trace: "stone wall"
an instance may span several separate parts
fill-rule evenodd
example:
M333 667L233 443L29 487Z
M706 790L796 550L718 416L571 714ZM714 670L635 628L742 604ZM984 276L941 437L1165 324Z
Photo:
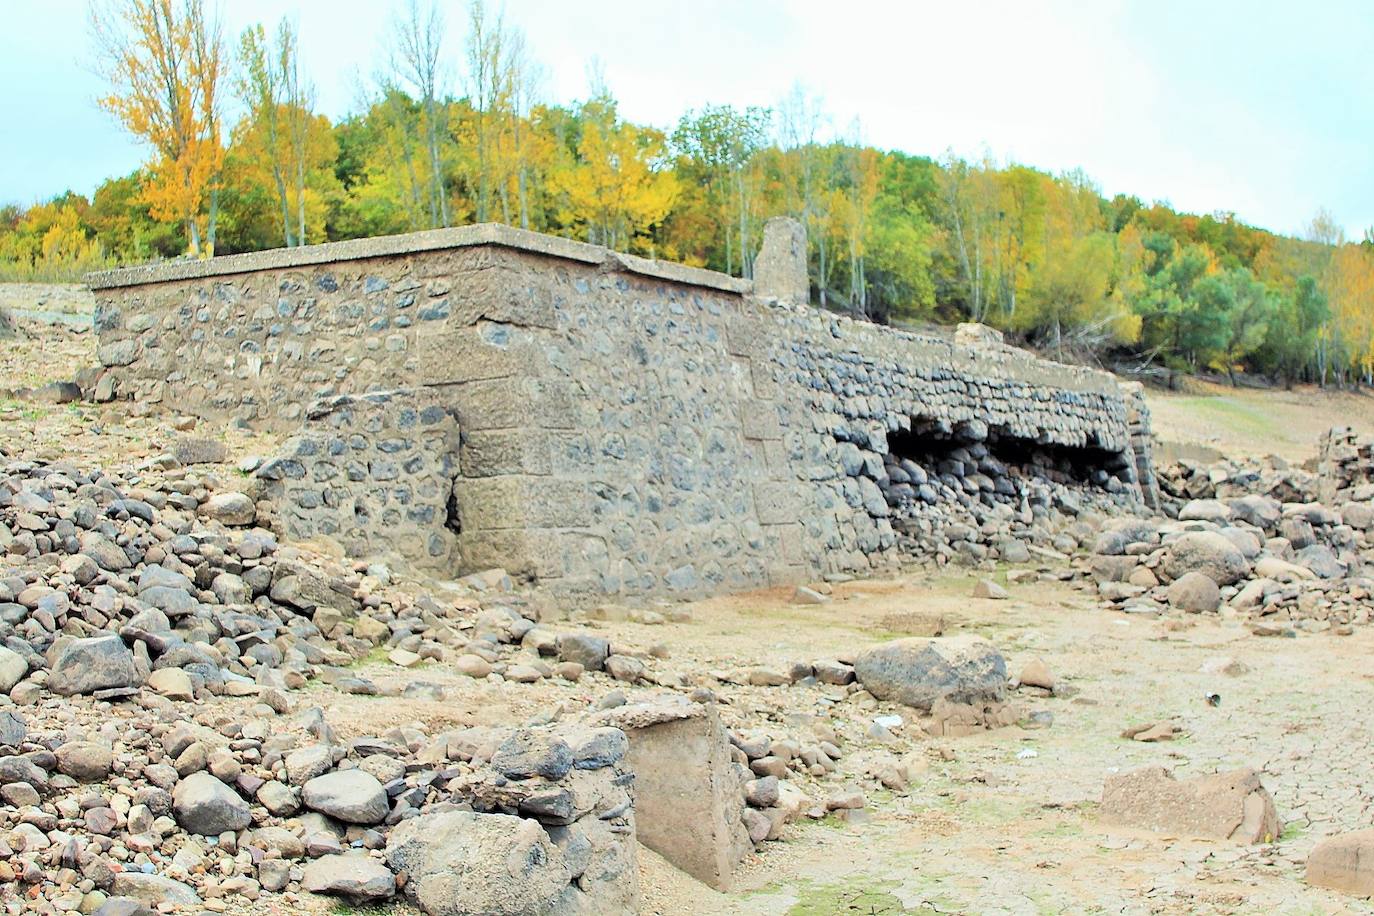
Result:
M276 525L292 540L328 538L338 542L351 557L391 553L414 566L448 572L456 568L457 521L451 515L452 483L459 466L459 432L457 422L436 389L423 388L337 396L316 401L307 411L300 431L287 441L281 455L265 463L256 473L277 514Z
M1016 505L1049 497L1021 486L1040 475L1137 501L1150 469L1147 410L1108 374L1050 363L992 341L971 344L912 334L754 296L746 281L499 226L477 226L93 275L102 360L119 396L287 432L305 426L279 461L268 464L284 523L296 533L337 537L356 554L401 532L410 545L393 551L463 571L500 565L571 593L692 593L794 581L825 571L866 568L896 555L902 528L942 498ZM386 464L382 442L410 440L425 491L417 503L376 502L372 463ZM426 440L397 435L380 414L421 404L445 410L457 424ZM369 520L393 509L409 521L402 528L348 519L361 500ZM914 483L911 470L918 458L930 462L930 481ZM441 441L455 434L459 441L456 466ZM451 471L451 501L432 484ZM379 390L389 391L385 401L343 397ZM356 423L381 424L359 434Z

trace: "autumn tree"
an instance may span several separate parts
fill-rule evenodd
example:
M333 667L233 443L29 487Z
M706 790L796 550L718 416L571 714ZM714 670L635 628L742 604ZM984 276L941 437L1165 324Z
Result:
M617 249L654 253L649 231L665 218L678 194L678 181L668 169L666 138L658 131L625 122L619 117L615 100L604 89L579 107L580 134L573 154L549 178L564 201L563 223L572 227L589 242Z
M445 23L438 3L433 0L407 0L393 17L387 70L380 80L381 97L393 135L392 139L400 148L411 192L428 216L428 227L444 227L451 224L449 195L443 151L448 129L444 59ZM411 97L401 98L407 92L413 93L414 105L410 105Z
M225 154L221 143L220 92L225 66L221 28L213 13L207 11L203 0L109 0L91 6L91 22L99 67L110 91L98 100L101 107L115 116L128 131L145 142L156 152L141 194L156 218L180 223L185 227L187 248L192 255L209 257L214 254L220 172Z
M300 72L297 34L287 19L280 21L274 44L269 41L261 24L246 29L240 38L238 92L248 114L236 131L235 144L251 166L270 174L280 209L282 242L288 247L307 244L311 234L307 217L307 196L316 173L332 164L335 145L327 124L321 125L312 113L314 91Z
M1368 382L1374 379L1374 253L1361 244L1347 243L1336 248L1323 279L1323 285L1330 300L1330 316L1319 337L1323 377L1329 369L1339 384L1344 384L1351 370Z
M752 277L754 209L758 192L759 174L754 157L765 145L771 113L768 109L751 106L742 110L727 106L707 106L699 111L688 111L681 119L672 136L673 145L687 161L685 169L702 182L708 203L718 212L718 224L725 250L724 270L733 274L737 265L741 276Z

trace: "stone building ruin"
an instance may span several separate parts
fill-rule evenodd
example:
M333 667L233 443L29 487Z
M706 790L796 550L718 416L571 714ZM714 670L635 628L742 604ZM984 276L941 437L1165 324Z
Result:
M699 593L802 581L823 573L862 570L917 549L926 513L947 498L1028 512L1068 486L1129 503L1153 499L1148 415L1141 393L1107 373L1053 363L977 335L950 340L855 321L804 305L806 247L793 222L770 222L755 282L498 225L481 225L119 270L91 276L105 387L116 396L289 434L285 449L257 472L287 537L335 539L354 556L385 555L450 575L499 566L566 594Z

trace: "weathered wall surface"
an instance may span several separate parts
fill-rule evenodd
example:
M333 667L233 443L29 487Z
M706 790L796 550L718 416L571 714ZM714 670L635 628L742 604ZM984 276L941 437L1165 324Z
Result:
M1125 494L1135 493L1148 453L1148 414L1110 375L1041 361L1000 345L970 346L846 320L812 309L764 305L751 297L749 283L698 270L609 253L602 249L490 225L175 265L96 276L101 359L111 369L120 395L291 431L325 398L291 448L313 441L302 463L306 487L279 476L285 515L303 535L312 530L361 548L389 534L387 526L348 525L336 507L352 507L375 483L376 449L402 437L426 456L416 472L427 481L452 471L453 513L439 515L443 502L426 482L422 505L437 509L403 526L412 558L451 562L456 571L502 565L572 592L696 592L795 581L823 570L863 568L895 549L893 513L919 510L922 490L898 486L889 436L948 442L964 450L941 462L942 494L962 489L990 503L1002 484L993 452L1014 445L1037 467L1091 455L1098 477L1094 482ZM387 419L357 420L383 404L337 398L385 388L389 403L443 408L460 430L456 468L434 455L448 446L398 434ZM408 517L417 505L367 504L369 520L391 507ZM352 462L350 436L372 457ZM374 434L347 428L357 422L382 423Z
M460 444L457 421L436 389L418 388L319 399L307 411L301 430L286 443L281 455L256 470L277 512L277 525L294 541L325 537L340 543L350 556L393 554L417 567L449 572L458 566L456 521L451 518L452 481L458 469Z

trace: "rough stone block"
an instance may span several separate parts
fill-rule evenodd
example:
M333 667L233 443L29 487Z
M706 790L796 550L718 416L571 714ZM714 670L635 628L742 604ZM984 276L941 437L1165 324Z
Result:
M1271 796L1261 783L1258 772L1248 768L1186 780L1176 780L1171 772L1162 767L1147 767L1108 777L1104 786L1101 813L1103 822L1162 833L1228 840L1246 844L1272 842L1280 835L1281 825Z
M470 431L464 438L460 452L461 470L465 477L486 477L523 474L544 476L553 473L549 435L542 430L524 429Z
M594 718L595 724L621 727L629 740L628 765L636 777L636 817L638 839L680 869L716 889L729 890L737 867L753 848L742 820L745 805L744 780L732 761L728 739L713 707L674 698L611 709Z
M1329 888L1357 896L1374 896L1374 830L1367 829L1328 837L1319 842L1309 854L1306 864L1306 880L1308 884Z
M472 328L449 328L421 336L418 341L418 382L425 385L447 384L527 375L538 359L537 351L518 329L507 330L504 326L485 325Z

